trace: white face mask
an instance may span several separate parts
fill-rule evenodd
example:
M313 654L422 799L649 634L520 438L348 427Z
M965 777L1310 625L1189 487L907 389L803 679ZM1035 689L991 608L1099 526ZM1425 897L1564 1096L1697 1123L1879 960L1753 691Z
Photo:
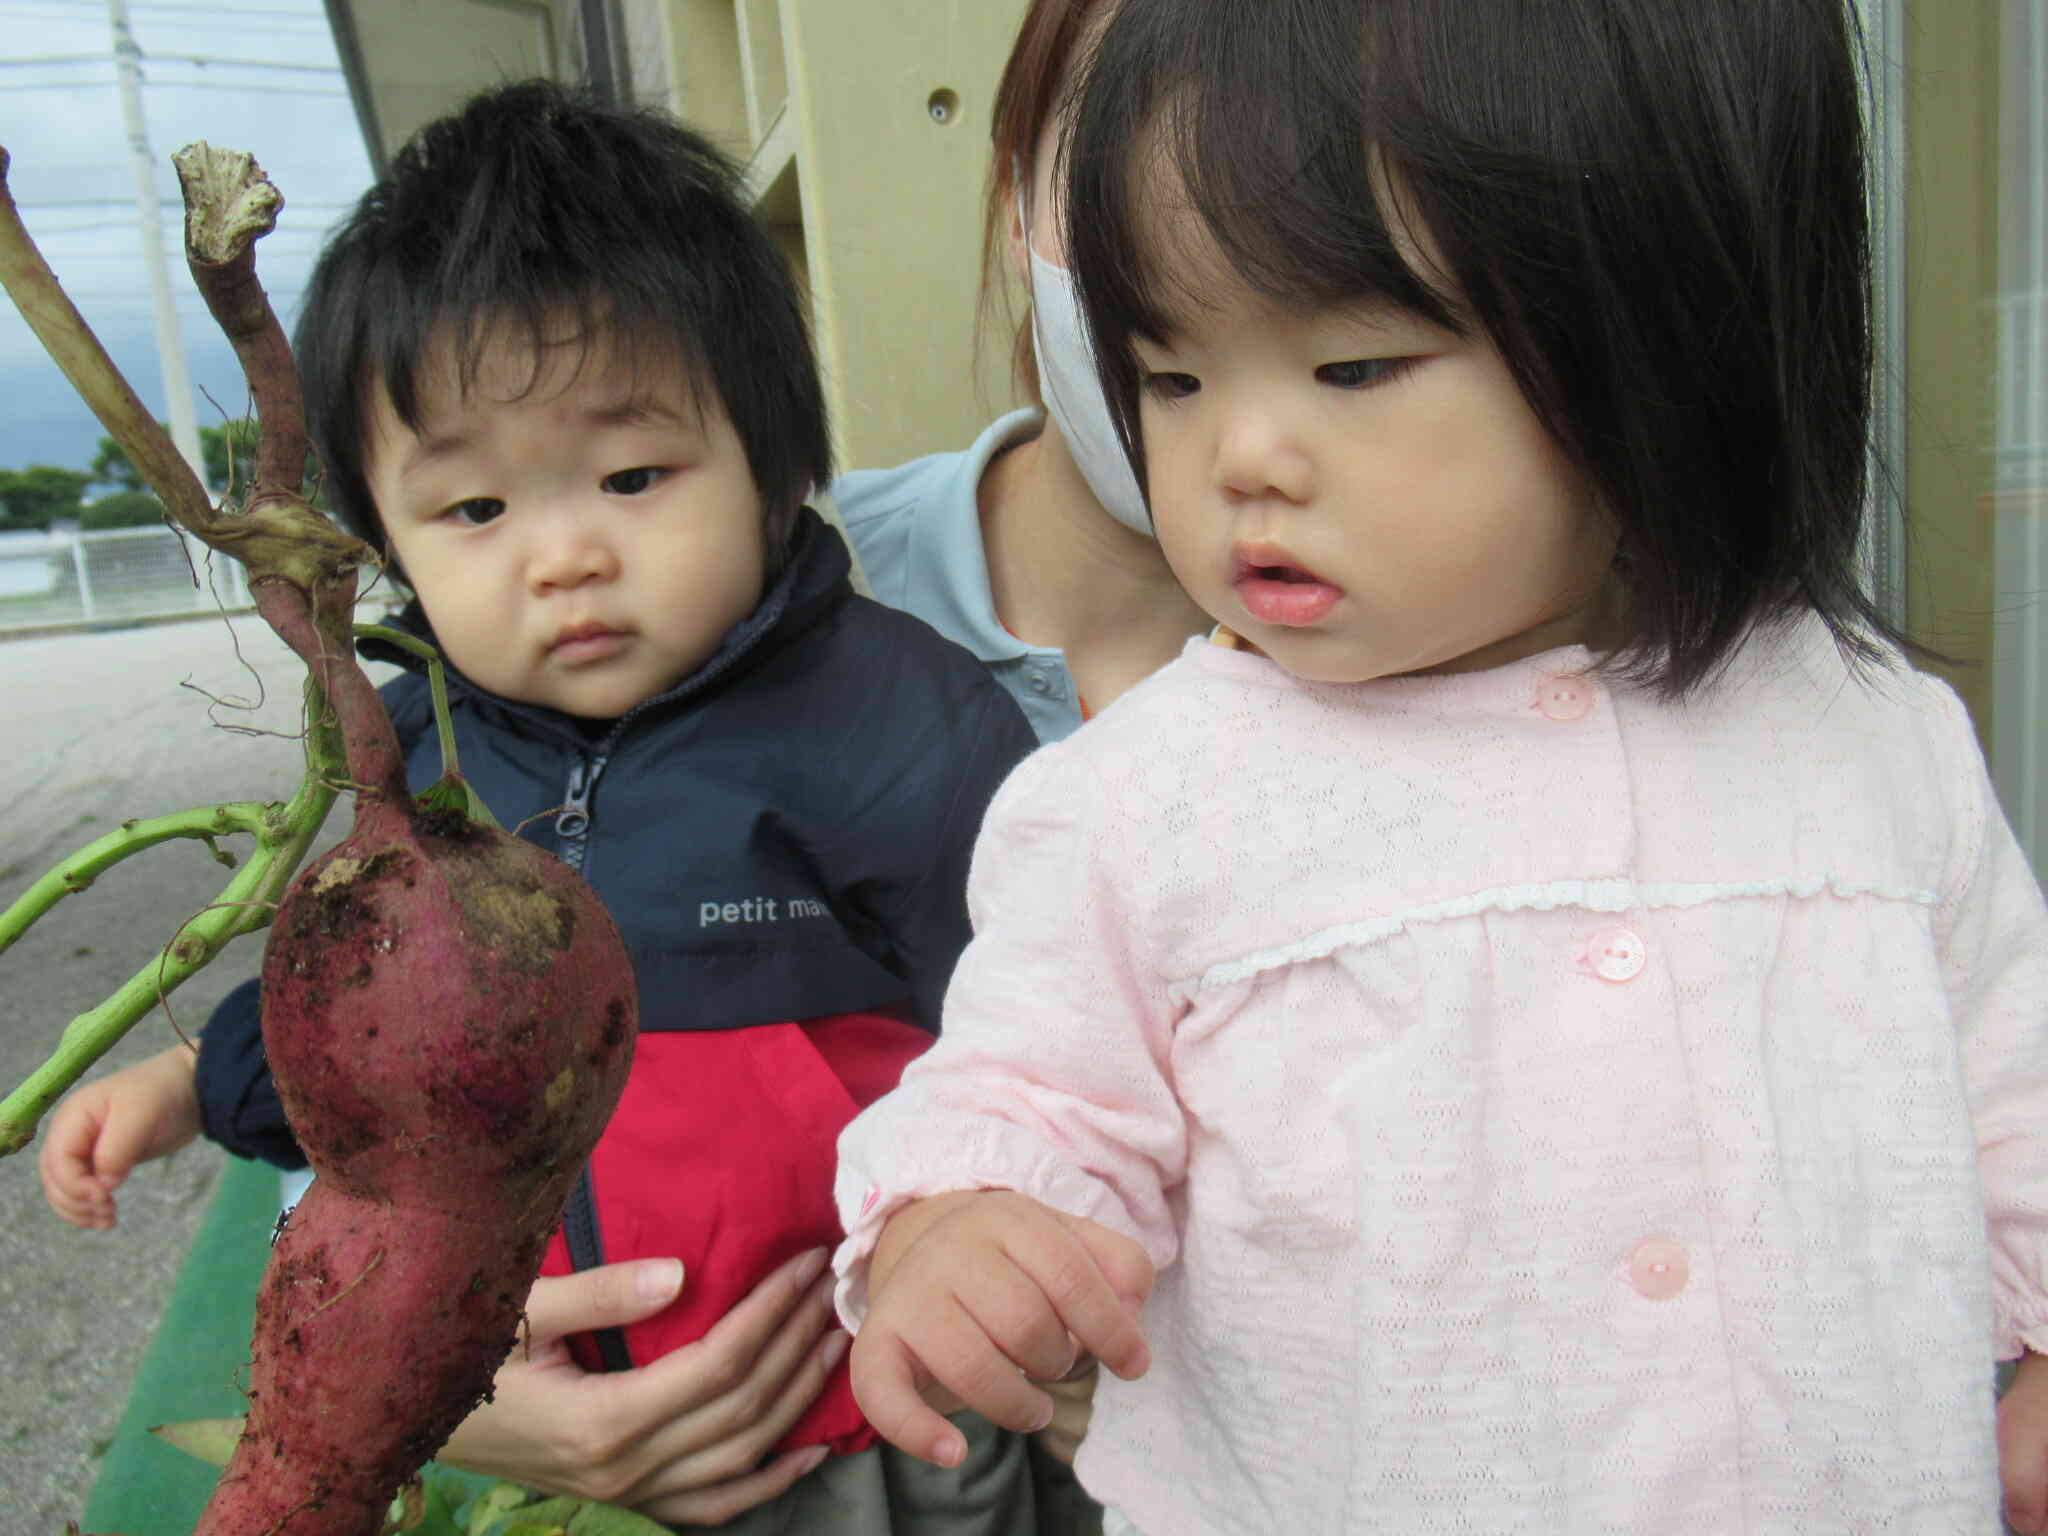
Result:
M1101 505L1122 525L1148 537L1156 537L1145 499L1117 436L1093 359L1070 272L1042 258L1030 245L1028 206L1020 193L1019 208L1029 260L1034 339L1040 391L1050 418L1062 434L1072 459Z

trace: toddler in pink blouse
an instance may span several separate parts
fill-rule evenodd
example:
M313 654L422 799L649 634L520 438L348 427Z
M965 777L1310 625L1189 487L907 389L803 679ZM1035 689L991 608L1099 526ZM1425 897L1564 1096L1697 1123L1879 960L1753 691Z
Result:
M1050 1411L1037 1386L1093 1352L1109 1370L1077 1469L1118 1532L1994 1533L2041 1528L2048 1460L2048 917L1954 695L1914 669L1858 581L1873 369L1858 37L1839 0L1601 0L1509 6L1373 0L1121 0L1082 84L1065 150L1067 243L1107 391L1176 573L1220 627L1076 735L1025 762L991 808L970 881L976 936L951 983L941 1042L842 1138L840 1294L862 1406L896 1444L944 1465L962 1448L923 1394L947 1392L1020 1431ZM1993 1359L2022 1362L2002 1404L1992 1397Z

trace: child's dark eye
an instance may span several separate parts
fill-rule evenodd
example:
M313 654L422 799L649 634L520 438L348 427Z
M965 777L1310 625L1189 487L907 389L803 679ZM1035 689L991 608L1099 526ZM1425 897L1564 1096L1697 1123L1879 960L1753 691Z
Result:
M503 514L505 507L504 501L494 498L472 498L457 503L447 509L445 515L466 526L480 526L490 523Z
M638 467L608 474L601 482L601 489L610 494L630 496L644 493L660 481L664 474L662 469L655 467Z
M1156 399L1169 401L1183 399L1198 393L1201 387L1200 380L1191 374L1167 371L1146 373L1141 388Z
M1322 365L1316 369L1315 376L1320 383L1343 389L1363 389L1386 383L1413 365L1414 359L1397 357L1348 360Z

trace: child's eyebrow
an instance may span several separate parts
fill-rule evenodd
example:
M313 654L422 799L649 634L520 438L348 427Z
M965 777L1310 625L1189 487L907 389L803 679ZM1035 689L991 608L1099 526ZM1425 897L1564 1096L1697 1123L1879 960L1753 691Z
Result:
M585 423L593 427L654 425L681 431L695 431L700 424L697 412L678 409L658 399L628 397L589 408L584 414ZM460 429L440 430L422 427L399 465L401 475L412 475L442 459L461 454L473 445L473 434Z
M433 432L429 429L416 432L413 445L403 457L400 466L400 474L411 474L441 459L461 453L471 445L471 438L467 433L456 431Z
M697 413L679 411L660 399L624 398L594 407L586 413L586 420L594 426L631 426L647 424L678 428L689 428L695 426Z

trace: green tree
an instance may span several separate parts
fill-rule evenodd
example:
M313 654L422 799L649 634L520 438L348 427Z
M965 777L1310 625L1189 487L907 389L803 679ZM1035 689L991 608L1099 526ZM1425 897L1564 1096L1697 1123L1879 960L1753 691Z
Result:
M163 506L153 494L140 490L123 490L114 492L82 507L79 515L81 528L87 531L151 525L164 522Z
M0 469L0 530L48 529L54 519L79 516L84 489L93 481L91 474L44 465L32 465L19 471Z
M101 436L98 441L98 450L89 467L93 484L112 486L121 493L138 493L144 490L143 478L111 436Z
M219 497L233 487L245 487L252 477L259 432L257 420L245 417L199 428L200 445L209 492ZM112 437L102 436L90 467L92 483L111 486L120 491L142 491L146 489L141 476Z

